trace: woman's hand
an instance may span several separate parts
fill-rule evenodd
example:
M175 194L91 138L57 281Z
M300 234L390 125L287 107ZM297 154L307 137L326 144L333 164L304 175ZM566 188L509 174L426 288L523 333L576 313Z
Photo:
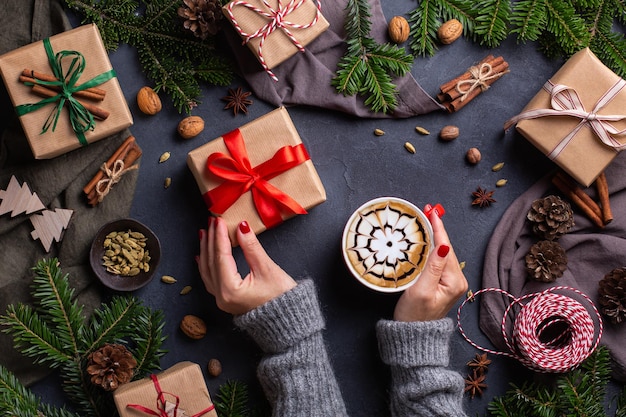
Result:
M232 247L226 225L220 217L210 217L208 230L200 230L200 254L197 259L200 274L207 291L215 296L217 305L221 310L233 314L243 314L271 300L296 286L296 282L269 257L261 245L256 236L250 229L248 223L244 221L240 224L237 230L238 243L250 268L249 274L242 279L232 253Z
M432 210L429 217L433 229L435 247L428 259L423 272L415 283L405 291L397 302L394 313L394 319L398 321L428 321L444 318L456 302L467 291L468 283L461 269L442 222L435 210Z

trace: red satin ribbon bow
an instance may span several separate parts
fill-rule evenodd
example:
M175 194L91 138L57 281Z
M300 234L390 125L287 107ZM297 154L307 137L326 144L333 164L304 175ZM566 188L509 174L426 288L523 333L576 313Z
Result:
M139 404L128 404L127 407L139 410L147 414L159 417L170 417L166 411L166 405L165 394L168 394L174 397L176 401L174 411L174 416L177 416L180 399L179 396L166 392L162 391L160 384L156 375L152 374L150 376L157 392L157 411L152 410ZM189 417L199 417L213 410L215 407L212 403L209 407Z
M241 132L237 129L224 135L223 139L230 155L222 153L213 153L207 159L207 168L214 175L226 181L205 193L204 198L209 210L217 214L222 214L246 192L251 191L254 203L258 213L264 225L268 228L278 225L282 222L281 212L292 214L304 214L308 212L288 195L269 183L269 180L310 159L307 151L303 144L292 146L284 146L277 151L272 158L252 168Z

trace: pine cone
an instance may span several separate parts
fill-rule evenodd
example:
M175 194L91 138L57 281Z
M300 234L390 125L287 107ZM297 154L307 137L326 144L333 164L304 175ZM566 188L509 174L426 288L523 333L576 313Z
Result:
M118 344L105 344L104 346L90 354L88 360L87 372L91 377L91 381L94 385L98 385L107 391L113 391L120 385L128 382L132 379L137 362L125 346Z
M618 324L626 320L626 267L622 267L613 270L604 276L599 282L599 302L601 311L613 324Z
M567 267L567 256L565 251L557 241L542 240L536 243L530 248L528 253L525 258L526 266L529 276L538 281L543 282L552 282L562 276Z
M533 232L542 239L549 240L555 240L563 235L574 225L573 212L569 203L554 195L550 195L532 202L531 207L527 215L527 219L532 222Z
M183 24L184 28L192 32L197 37L204 40L210 35L216 35L221 28L222 13L220 0L183 0L184 6L180 7L177 12L179 16L185 19Z

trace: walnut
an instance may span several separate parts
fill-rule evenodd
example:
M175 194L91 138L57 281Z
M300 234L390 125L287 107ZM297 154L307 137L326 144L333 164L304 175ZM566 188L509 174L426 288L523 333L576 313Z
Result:
M185 315L180 324L180 329L184 334L192 339L197 340L202 339L206 334L207 330L205 322L199 317L192 315Z
M202 132L204 128L204 121L201 117L197 116L188 116L179 122L177 130L180 136L185 139L190 139L196 136Z
M143 86L139 91L137 95L137 104L140 110L145 114L150 115L154 115L160 111L161 111L162 107L161 101L157 93L151 88L147 86Z
M388 25L388 31L389 37L394 43L399 44L404 43L408 39L410 32L410 27L407 21L404 17L400 16L394 16L390 21Z
M439 134L440 139L446 141L451 141L455 139L459 136L460 132L459 128L457 126L451 125L447 125L442 128Z
M463 26L459 20L455 19L451 19L441 25L437 31L437 35L439 39L442 44L450 44L456 40L462 35L463 31Z
M470 164L474 165L481 161L481 154L478 148L473 147L468 150L466 154L466 159Z

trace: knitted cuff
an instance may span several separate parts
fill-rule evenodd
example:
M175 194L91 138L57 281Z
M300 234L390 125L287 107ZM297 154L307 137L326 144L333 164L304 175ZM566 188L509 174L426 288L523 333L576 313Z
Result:
M377 324L376 328L381 358L386 365L403 367L426 366L448 366L449 358L449 339L454 326L450 317L438 320L422 322L403 322L387 320L380 320Z
M242 315L234 316L234 325L245 331L251 336L264 352L271 353L282 352L315 333L324 329L325 325L318 300L315 286L313 280L307 279L299 282L297 286L274 299Z

